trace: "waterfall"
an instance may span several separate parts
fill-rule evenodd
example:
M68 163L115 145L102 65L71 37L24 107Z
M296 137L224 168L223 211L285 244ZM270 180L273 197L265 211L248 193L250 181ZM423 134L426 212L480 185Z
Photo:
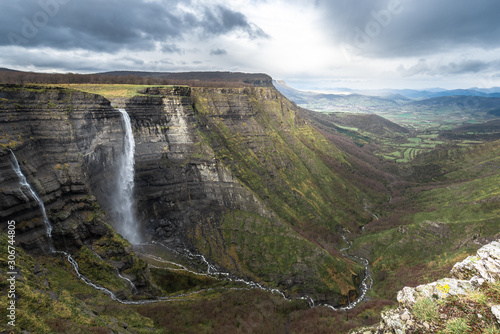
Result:
M27 181L26 177L22 172L19 164L14 152L10 150L12 158L12 166L19 179L20 185L20 190L24 197L29 201L29 199L26 195L23 190L24 189L34 198L42 212L44 223L46 230L47 240L49 245L50 253L55 254L60 254L64 255L72 266L77 276L88 285L109 295L114 300L121 302L123 302L116 297L113 292L92 282L86 277L79 272L78 264L69 253L62 251L57 251L53 245L52 234L53 226L48 218L44 204L33 188Z
M46 231L47 238L49 249L51 253L56 252L54 247L51 233L53 229L52 225L48 218L43 202L28 182L21 170L17 159L12 150L10 150L12 157L12 166L19 179L20 185L20 190L24 197L29 201L29 200L23 190L23 188L27 190L30 195L34 198L41 210Z
M124 148L123 153L119 161L116 193L114 195L113 208L115 219L116 230L132 244L137 244L141 242L138 229L138 225L135 213L134 196L134 165L135 143L132 131L130 118L125 109L119 109L123 123L125 133L124 138Z

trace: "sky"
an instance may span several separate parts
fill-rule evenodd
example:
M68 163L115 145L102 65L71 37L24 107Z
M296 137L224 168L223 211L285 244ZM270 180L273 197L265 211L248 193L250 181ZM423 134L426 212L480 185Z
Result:
M171 72L188 71L225 71L265 73L298 89L327 90L336 87L346 87L355 89L408 88L420 89L438 87L449 89L474 87L485 88L500 86L500 0L223 0L5 0L0 2L0 67L39 72L90 73L120 70Z

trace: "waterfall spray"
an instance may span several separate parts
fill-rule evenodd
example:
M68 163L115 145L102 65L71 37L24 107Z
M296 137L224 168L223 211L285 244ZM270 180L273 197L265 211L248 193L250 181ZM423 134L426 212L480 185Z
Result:
M125 109L119 109L125 132L124 139L124 150L119 163L118 169L117 188L114 198L113 209L115 214L116 224L116 228L130 243L135 244L140 243L140 239L137 220L135 215L134 194L134 165L135 143L132 131L130 118Z

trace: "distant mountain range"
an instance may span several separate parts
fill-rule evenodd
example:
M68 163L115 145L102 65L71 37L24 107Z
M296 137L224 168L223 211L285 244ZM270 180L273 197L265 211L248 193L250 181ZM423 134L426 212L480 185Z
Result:
M496 87L491 92L491 89L483 89L477 88L465 89L445 90L436 92L424 90L412 90L408 89L404 90L390 90L390 94L398 94L410 98L418 99L425 98L430 98L448 96L470 96L493 97L500 97L500 88ZM379 95L378 93L373 95Z
M339 112L372 113L381 116L401 125L416 129L443 128L449 128L471 123L482 123L500 117L500 88L447 90L434 89L428 90L390 89L366 91L358 91L352 90L346 93L330 94L300 91L290 87L284 81L273 81L275 87L285 96L303 108L323 112Z
M482 88L475 87L467 89L460 89L448 90L440 88L431 88L423 90L405 89L385 89L363 90L357 90L341 87L343 88L337 88L331 89L334 95L359 94L364 95L381 97L393 99L395 97L411 99L423 99L446 96L470 96L493 97L500 97L500 87ZM286 85L285 81L275 80L275 85L279 90L284 89L294 89ZM321 94L323 93L306 92L313 94Z

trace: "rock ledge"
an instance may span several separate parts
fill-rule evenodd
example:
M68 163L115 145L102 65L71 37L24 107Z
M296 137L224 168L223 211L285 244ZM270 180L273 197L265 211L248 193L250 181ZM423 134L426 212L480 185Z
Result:
M350 332L352 334L396 333L397 334L417 332L433 333L437 330L431 323L425 321L417 320L412 311L413 307L418 300L425 298L436 300L447 298L451 296L464 295L481 288L484 283L495 283L500 281L500 241L494 241L480 248L475 256L470 256L461 262L455 264L450 273L451 278L446 278L427 284L414 287L406 287L399 291L397 295L399 306L397 309L385 311L381 313L382 320L378 326L369 327L357 329ZM500 323L500 305L492 305L491 310ZM440 314L441 320L448 317L444 314Z

